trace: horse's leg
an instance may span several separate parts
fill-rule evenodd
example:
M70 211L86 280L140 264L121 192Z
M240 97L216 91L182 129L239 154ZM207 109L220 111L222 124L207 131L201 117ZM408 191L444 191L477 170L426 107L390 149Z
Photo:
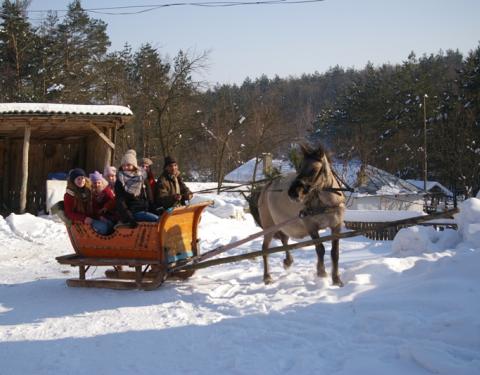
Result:
M287 269L290 267L293 262L293 258L290 253L291 252L287 250L285 253L285 259L283 260L284 268ZM288 244L289 237L285 234L283 232L279 232L277 233L281 241L283 246L287 246Z
M317 255L317 275L320 277L326 277L327 275L325 268L324 260L325 250L323 243L317 243L315 246L316 251ZM311 231L310 234L311 238L315 240L320 238L318 231Z
M334 239L336 240L332 240L331 256L332 262L332 279L333 285L336 285L341 287L344 285L340 278L339 273L339 239ZM337 228L333 229L332 230L332 234L337 234L341 231Z
M273 234L266 234L268 235L264 235L264 239L262 245L263 256L262 254L264 265L264 275L263 279L265 284L269 284L273 282L273 280L269 272L268 255L265 250L268 250L270 243L273 237Z

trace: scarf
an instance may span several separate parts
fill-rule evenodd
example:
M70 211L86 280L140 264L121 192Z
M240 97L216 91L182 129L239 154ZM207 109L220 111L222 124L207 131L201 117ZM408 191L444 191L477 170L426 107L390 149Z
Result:
M120 181L126 192L131 193L134 197L138 197L141 193L143 185L145 181L146 175L145 171L138 170L134 171L124 171L122 170L118 172L117 178Z
M176 175L169 175L169 177L173 183L174 184L175 194L180 194L181 192L179 183L178 179Z

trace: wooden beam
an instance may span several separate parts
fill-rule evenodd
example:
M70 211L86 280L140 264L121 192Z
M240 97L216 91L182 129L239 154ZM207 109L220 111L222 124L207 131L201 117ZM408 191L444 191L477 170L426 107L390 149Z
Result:
M22 170L22 180L20 192L20 210L19 208L21 214L25 213L27 201L28 174L29 160L29 153L30 141L31 129L30 125L26 125L24 133L23 149Z
M3 204L0 208L2 211L5 207L11 210L11 203L8 199L9 183L10 183L9 179L10 173L10 164L8 161L9 159L11 143L9 138L4 138L4 149L3 162L4 160L3 169L3 183L2 190L3 188L2 197Z
M116 143L117 135L117 131L118 123L115 123L115 127L113 129L112 140L115 145ZM112 150L111 161L111 165L113 165L115 160L115 149Z
M112 149L111 147L107 147L107 149L105 153L104 165L102 166L104 167L112 165L112 153L113 155ZM111 139L112 137L112 129L108 128L110 129L107 129L107 135L108 139ZM103 169L102 172L103 174ZM113 145L113 142L112 143ZM114 148L113 149L114 151Z
M99 128L92 123L89 123L90 128L94 130L102 139L103 140L109 145L111 149L115 149L115 145L114 144Z

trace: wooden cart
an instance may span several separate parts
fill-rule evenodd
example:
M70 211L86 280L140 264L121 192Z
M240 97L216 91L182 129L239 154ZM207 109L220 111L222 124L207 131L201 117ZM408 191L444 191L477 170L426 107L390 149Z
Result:
M151 290L159 287L168 276L187 278L193 274L194 270L180 270L173 272L172 270L185 263L191 258L199 256L198 235L197 227L201 217L202 212L211 202L197 204L176 208L172 211L163 213L158 223L152 223L142 222L134 229L124 226L118 226L111 235L103 236L96 233L89 224L67 224L67 229L75 254L60 256L55 259L60 263L79 268L79 278L67 279L67 285L74 287L94 287L118 289L137 289ZM108 266L112 268L106 271L104 278L87 279L87 274L92 266ZM125 270L123 266L134 267L135 270Z

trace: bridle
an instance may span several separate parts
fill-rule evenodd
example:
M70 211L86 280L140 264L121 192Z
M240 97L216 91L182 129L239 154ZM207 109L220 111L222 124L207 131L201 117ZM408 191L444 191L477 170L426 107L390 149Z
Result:
M331 167L331 171L339 186L345 185L345 188L339 187L340 188L327 187L320 189L316 189L319 191L335 193L335 194L342 195L342 192L345 191L353 192L354 190L345 182L339 177L335 171ZM303 180L298 178L298 176L295 178L294 183L296 182L301 185L304 191L305 195L308 195L317 181L324 169L324 164L322 160L317 160L322 162L322 167L316 173L315 177L311 179L312 183L306 184Z

